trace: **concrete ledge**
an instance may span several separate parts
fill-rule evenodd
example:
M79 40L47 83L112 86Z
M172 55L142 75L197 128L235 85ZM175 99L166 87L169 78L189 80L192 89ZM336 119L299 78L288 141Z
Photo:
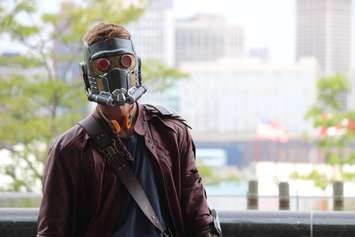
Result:
M274 212L254 211L239 211L237 212L225 212L221 213L221 219L223 232L225 237L239 236L264 237L315 237L355 237L355 212L301 212L279 211Z
M3 237L31 237L36 235L36 223L38 212L38 208L0 208L0 236Z
M220 213L222 228L225 237L316 237L355 237L355 212L301 212L279 211L272 212L256 211L238 211L236 212L224 212ZM38 209L32 208L28 209L12 208L0 208L0 237L24 237L35 236L36 232L36 222Z

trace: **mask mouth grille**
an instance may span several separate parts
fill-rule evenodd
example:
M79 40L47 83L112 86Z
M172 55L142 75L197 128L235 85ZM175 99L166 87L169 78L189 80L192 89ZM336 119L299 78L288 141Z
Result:
M113 101L119 105L123 104L127 102L127 90L123 88L121 89L117 89L112 92Z

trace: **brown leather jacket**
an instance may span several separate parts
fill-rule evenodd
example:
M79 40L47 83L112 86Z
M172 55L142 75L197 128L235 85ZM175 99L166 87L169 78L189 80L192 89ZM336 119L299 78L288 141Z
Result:
M48 159L45 169L43 195L38 218L38 237L111 237L120 217L120 200L123 190L115 175L107 165L90 140L88 135L82 127L76 125L55 140L49 151ZM180 121L170 116L165 116L147 110L144 106L139 104L137 121L134 129L137 134L144 136L146 145L151 154L154 170L157 174L159 186L162 193L163 206L170 214L171 227L176 237L194 236L202 236L210 231L210 225L212 218L207 204L205 192L195 165L195 151L193 142L186 126ZM98 112L93 115L99 117Z

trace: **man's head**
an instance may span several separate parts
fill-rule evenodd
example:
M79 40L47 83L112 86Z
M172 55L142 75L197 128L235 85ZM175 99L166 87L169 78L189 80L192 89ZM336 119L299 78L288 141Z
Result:
M131 104L140 98L144 94L146 90L141 84L140 65L140 60L136 53L128 31L123 27L115 24L107 23L101 23L96 25L86 33L84 37L85 49L85 60L81 64L85 84L87 93L88 99L103 105L112 106L124 105L125 103Z
M95 43L109 39L116 38L125 39L129 40L131 36L129 32L122 26L110 23L99 23L92 28L84 35L83 39L85 43L86 44L90 46L91 45Z

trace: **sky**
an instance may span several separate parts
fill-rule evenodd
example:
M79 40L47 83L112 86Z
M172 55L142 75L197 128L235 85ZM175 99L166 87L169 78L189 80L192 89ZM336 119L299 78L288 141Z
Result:
M247 49L257 47L264 47L269 48L271 55L271 63L289 64L294 63L295 59L295 0L205 0L174 0L174 14L176 18L186 18L197 13L210 13L223 15L226 19L229 22L241 25L244 29L245 33L245 41ZM41 9L53 11L61 0L43 1L43 4L40 5ZM0 39L0 52L10 48L12 48L8 46L19 47L10 43L8 39ZM6 44L1 43L5 40ZM355 24L352 25L355 29Z
M294 0L230 0L174 0L174 14L176 18L185 18L193 15L197 13L216 13L225 16L227 21L241 25L245 31L245 41L247 48L258 47L268 47L271 51L271 58L272 62L281 63L292 63L294 59ZM55 0L50 2L44 0L44 4L40 4L40 8L44 11L54 11L57 7L59 0ZM12 48L22 50L17 44L11 44L8 38L2 38L0 41L7 41L7 44L0 44L0 52Z

